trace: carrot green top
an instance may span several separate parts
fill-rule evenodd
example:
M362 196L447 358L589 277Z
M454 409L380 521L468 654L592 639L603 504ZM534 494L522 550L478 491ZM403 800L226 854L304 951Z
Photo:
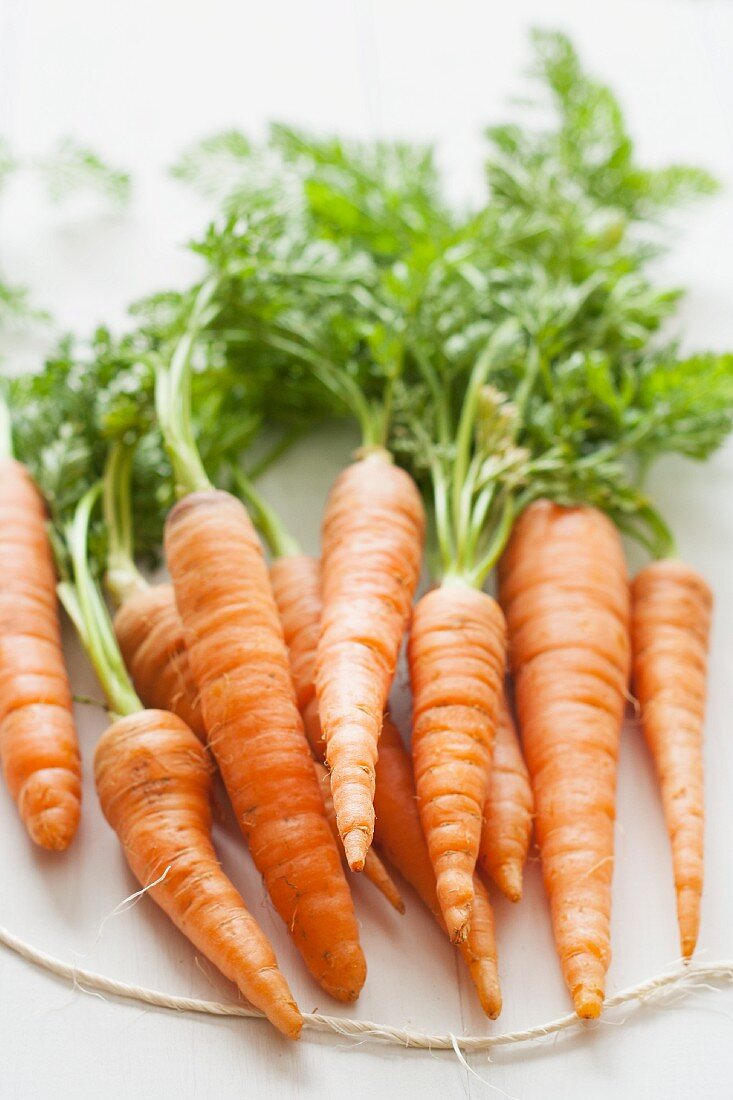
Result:
M116 641L110 617L90 568L88 546L90 517L102 491L102 486L98 484L87 491L81 499L66 530L65 537L71 565L71 577L58 585L59 596L76 629L77 633L104 691L110 714L117 718L143 709L130 680Z
M118 441L111 444L104 472L102 488L103 510L107 549L106 554L105 585L115 604L119 606L134 593L149 586L135 563L132 497L132 470L135 451L135 445Z

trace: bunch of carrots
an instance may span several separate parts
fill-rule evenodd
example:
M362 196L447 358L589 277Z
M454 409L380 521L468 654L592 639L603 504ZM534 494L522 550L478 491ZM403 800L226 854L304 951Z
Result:
M707 354L685 358L662 335L678 294L652 284L637 229L652 213L713 186L703 172L677 167L650 173L638 165L611 92L586 75L566 38L537 35L537 63L559 114L554 131L493 130L486 204L466 215L446 199L430 151L403 145L350 146L275 128L266 151L233 134L213 139L183 159L176 174L199 185L228 156L231 171L216 219L196 246L206 270L194 287L137 304L135 330L116 340L101 330L86 350L67 342L38 374L9 384L0 420L0 752L8 788L33 841L52 850L69 846L79 821L81 766L60 639L57 592L104 690L111 723L97 745L93 765L101 806L137 879L185 935L286 1035L297 1038L303 1021L267 938L218 863L211 837L211 775L217 769L264 886L315 981L341 1002L356 1000L367 976L349 878L363 873L399 913L408 908L392 870L412 888L462 955L487 1016L499 1015L501 999L489 882L517 903L534 828L562 971L579 1016L599 1016L609 963L616 764L626 701L633 694L656 768L671 842L682 955L692 955L698 935L703 865L702 733L712 596L703 577L675 557L672 535L640 484L649 463L668 450L703 460L723 442L733 423L733 356ZM306 555L256 482L303 434L339 417L355 421L359 448L327 494L319 557ZM405 641L413 704L410 750L389 716L390 692ZM621 534L636 536L654 559L629 583ZM163 555L171 582L150 583L139 564Z

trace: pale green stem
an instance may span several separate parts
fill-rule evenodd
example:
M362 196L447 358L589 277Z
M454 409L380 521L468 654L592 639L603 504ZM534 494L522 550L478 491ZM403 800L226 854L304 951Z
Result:
M192 306L186 325L186 330L179 338L168 366L159 363L156 373L156 410L166 446L174 471L177 495L182 496L188 493L213 488L202 463L196 443L191 414L190 377L192 353L201 330L212 317L211 301L218 286L218 277L211 276L201 285Z
M505 500L500 519L487 550L471 574L473 584L478 588L482 588L488 576L506 547L516 517L515 502L510 495Z
M494 358L494 344L491 340L474 366L468 384L457 431L453 477L453 490L454 508L456 515L460 515L461 507L461 496L467 476L470 459L481 388L485 383Z
M59 584L59 596L78 630L80 639L105 694L110 713L116 717L131 714L143 709L128 675L116 641L110 617L90 569L88 558L88 533L91 514L103 487L99 484L87 491L78 504L72 521L67 531L67 542L73 570L73 581Z
M134 447L119 442L112 445L109 451L103 481L103 509L107 538L107 555L105 584L117 608L137 593L146 590L149 586L135 564L134 553L131 488Z

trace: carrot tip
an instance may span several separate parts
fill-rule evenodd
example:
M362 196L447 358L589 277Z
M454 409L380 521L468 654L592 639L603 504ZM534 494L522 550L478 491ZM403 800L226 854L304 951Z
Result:
M303 1018L295 1002L287 1002L268 1013L268 1017L275 1027L286 1037L295 1040L299 1039L303 1025Z
M451 907L444 913L444 918L451 940L455 944L459 944L464 942L467 938L472 906L468 905Z
M347 862L351 871L360 873L363 869L366 856L369 846L366 836L362 830L358 829L354 829L347 833L343 838L343 846Z
M579 1018L584 1019L597 1019L601 1013L603 1002L603 992L598 989L582 987L574 993L574 1004L576 1012Z
M80 814L80 803L77 778L69 773L54 774L54 770L42 770L33 774L21 790L18 801L20 812L29 834L34 842L47 850L62 851L69 846L77 830ZM63 781L68 785L66 790L62 785Z
M687 937L683 936L681 939L681 951L683 959L686 963L689 961L694 953L696 947L697 937L693 936Z
M693 955L697 943L700 918L700 890L689 887L682 887L677 890L677 908L678 924L680 932L680 946L683 959L688 959Z
M482 960L479 966L478 976L474 972L474 980L482 1009L488 1018L495 1020L500 1015L502 1008L502 997L495 964L492 960Z
M497 885L501 891L511 902L515 903L520 901L522 896L522 867L517 863L506 863L496 869L494 877Z

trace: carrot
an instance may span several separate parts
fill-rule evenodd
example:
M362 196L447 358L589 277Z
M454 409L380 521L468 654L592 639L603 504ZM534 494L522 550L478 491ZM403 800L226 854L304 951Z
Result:
M114 618L114 628L122 654L136 690L149 708L167 710L177 715L206 744L206 733L183 634L183 629L171 585L148 586L144 585L123 603ZM405 908L396 886L376 852L369 851L363 872L396 910L404 914ZM332 834L340 847L327 774L320 764L313 762ZM315 570L306 570L315 576L316 595L318 591L318 560L302 556L277 559L271 567L271 579L278 574L277 565L281 563L296 563L295 568L315 565ZM312 641L311 666L315 665L315 651L318 633L318 612ZM297 683L294 668L295 651L289 650L294 683ZM315 690L311 679L310 699L315 704Z
M624 558L618 533L611 521L593 507L565 508L540 500L525 509L515 527L500 568L500 596L509 627L509 650L515 678L518 716L536 801L536 830L551 907L555 939L565 979L580 1017L593 1018L600 1014L610 953L610 914L617 750L629 670L629 595Z
M478 860L481 867L494 881L510 901L519 901L522 894L522 875L530 844L534 806L531 784L507 701L503 694L500 704L490 779L488 796L484 809L483 826Z
M321 728L315 689L315 668L321 616L320 565L318 558L298 553L277 557L270 566L270 578L282 625L290 662L290 668L298 707L311 748L317 760L324 761L326 748Z
M97 484L81 496L70 524L57 532L68 548L71 578L57 588L103 689L113 721L98 743L95 759L95 779L104 814L120 838L130 869L176 925L284 1034L297 1039L303 1021L266 937L248 912L240 895L221 870L211 839L211 770L205 749L180 718L162 710L143 710L127 673L115 640L112 624L89 563L89 521L101 487Z
M63 659L55 589L55 574L42 499L25 468L9 456L0 459L0 752L6 782L32 841L50 850L64 850L75 836L80 816L81 767L68 678Z
M205 744L206 733L198 695L190 668L183 629L171 584L149 585L135 564L132 497L132 470L135 446L119 440L109 447L103 480L103 506L107 548L106 553L105 584L117 609L113 622L117 642L137 693L147 707L175 713Z
M219 281L213 275L198 289L192 301L188 321L167 365L159 361L156 379L156 411L172 466L179 500L166 520L164 546L209 742L241 828L271 898L313 976L329 994L343 1001L355 1000L367 975L354 909L336 845L330 831L290 677L288 657L262 547L243 503L229 493L214 490L203 466L192 427L190 400L190 357L198 335L209 314Z
M642 727L657 769L672 850L682 956L691 957L698 937L703 876L703 832L704 828L702 739L707 673L707 656L713 595L703 577L691 567L675 560L659 560L649 565L638 574L632 584L633 677L640 710Z
M242 504L228 493L211 490L187 494L169 514L165 535L166 555L188 643L189 662L199 691L210 744L253 857L273 901L314 977L332 995L347 1002L356 998L363 983L366 969L351 899L325 813L290 679L287 653L260 543Z
M184 935L229 979L236 983L246 1000L260 1009L284 1035L297 1039L302 1026L302 1018L269 942L246 907L239 893L222 871L211 840L211 777L207 753L192 732L172 713L148 709L119 719L102 735L95 753L95 780L104 815L121 840L127 861L136 878Z
M175 714L205 743L206 732L198 694L190 668L183 628L177 608L172 584L159 584L142 588L125 600L116 612L113 622L119 646L137 692L147 707L169 711Z
M492 750L504 677L505 623L499 606L489 595L468 586L449 583L426 594L416 606L408 646L408 655L413 695L413 758L419 812L437 882L438 899L451 938L458 943L466 936L474 898L473 879L482 833L483 812L488 793Z
M375 807L376 813L375 838L389 861L415 890L443 930L447 931L438 900L435 875L419 818L411 761L399 733L389 717L385 714L376 769ZM472 977L484 1012L493 1020L500 1014L501 998L497 967L497 954L493 928L493 913L487 893L477 874L474 878L474 896L472 916L465 939L457 945Z
M405 906L397 888L385 866L375 850L371 848L366 856L363 874L382 894L392 907L403 915L405 911ZM314 759L313 765L319 784L330 827L335 840L339 844L339 836L330 789L330 779L326 768Z
M414 889L442 928L446 931L437 897L435 876L419 820L411 761L394 724L385 713L375 772L375 838L392 864ZM315 669L318 626L321 612L319 559L289 552L272 562L270 573L290 655L292 675L305 726L315 757L323 760L325 749L317 713L311 705L314 697L312 678ZM473 918L466 938L459 946L476 988L484 1011L492 1018L498 1017L501 1007L492 911L488 895L475 875ZM364 874L368 873L373 847L366 855Z
M323 607L316 670L316 689L339 830L351 870L361 870L373 836L374 820L373 802L375 769L382 719L419 576L424 534L424 514L418 490L409 475L393 465L387 452L378 447L342 471L330 493L324 518L321 567Z

